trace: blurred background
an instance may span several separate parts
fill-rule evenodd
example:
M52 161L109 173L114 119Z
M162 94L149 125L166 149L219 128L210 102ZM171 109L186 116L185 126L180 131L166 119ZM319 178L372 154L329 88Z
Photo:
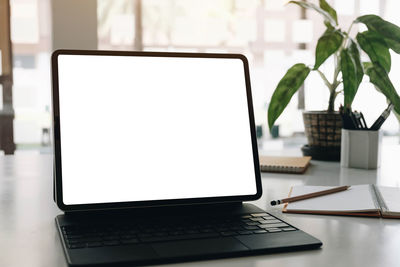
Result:
M277 122L279 126L279 135L271 136L266 126L268 102L278 82L290 66L299 62L313 65L316 42L325 29L320 15L311 11L306 11L295 5L286 5L286 0L87 0L8 0L10 5L10 15L13 73L12 104L15 115L13 123L13 136L17 151L28 151L50 152L51 116L51 76L50 55L55 49L66 48L116 50L171 51L194 52L240 53L247 56L249 61L256 121L260 143L266 143L268 148L277 150L287 146L306 143L303 132L302 110L325 110L328 104L328 90L316 73L312 73L302 90L294 96L288 107ZM366 14L376 14L393 23L400 25L399 0L332 0L328 3L337 9L339 22L342 28L347 30L352 20L358 16ZM370 126L386 107L386 99L371 86L365 77L354 102L354 109L363 111ZM391 78L396 88L400 88L400 55L392 54L392 63ZM392 114L382 127L386 136L399 136L399 123ZM333 71L329 60L323 66L325 72ZM3 87L0 87L0 99L3 99ZM339 97L336 108L343 101L343 97ZM0 100L0 111L4 103Z

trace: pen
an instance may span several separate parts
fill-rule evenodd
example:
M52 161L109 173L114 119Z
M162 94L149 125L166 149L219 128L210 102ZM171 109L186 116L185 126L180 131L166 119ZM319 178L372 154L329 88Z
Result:
M393 104L389 104L388 106L378 118L371 127L370 130L379 130L382 125L385 121L388 116L389 116L390 112L392 109L393 108Z
M354 111L354 115L356 119L360 129L367 129L367 128L364 117L363 116L361 112Z
M348 129L349 125L348 127L347 117L346 119L344 112L344 109L342 105L340 105L339 110L340 115L342 119L343 128L346 129Z
M297 201L311 198L321 196L338 192L347 190L350 186L339 186L341 187L337 187L330 189L321 191L307 194L302 195L293 197L285 198L281 200L275 200L271 201L271 204L272 206L280 204L293 202Z
M364 125L364 128L367 129L368 129L368 127L365 120L362 112L360 112L361 119Z
M359 129L356 119L353 113L354 112L350 112L350 113L349 115L353 125L354 130L355 129Z
M358 130L359 129L363 129L364 128L361 121L359 113L356 111L355 111L352 113L357 125Z
M339 109L340 114L342 118L343 128L345 129L352 130L356 129L356 127L355 122L351 116L350 117L351 111L348 109L346 109L341 105Z
M350 126L351 131L352 130L356 130L360 128L359 127L356 119L352 111L350 109L348 113L348 115L351 128Z

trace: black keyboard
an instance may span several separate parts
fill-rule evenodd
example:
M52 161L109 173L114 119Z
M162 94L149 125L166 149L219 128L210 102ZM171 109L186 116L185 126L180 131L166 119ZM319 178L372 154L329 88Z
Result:
M207 238L226 236L251 235L292 231L299 230L294 227L267 213L257 213L234 217L204 217L200 218L160 219L133 221L117 224L104 224L73 226L65 226L61 227L63 236L69 249L88 248L106 246L116 246L145 243L192 239Z

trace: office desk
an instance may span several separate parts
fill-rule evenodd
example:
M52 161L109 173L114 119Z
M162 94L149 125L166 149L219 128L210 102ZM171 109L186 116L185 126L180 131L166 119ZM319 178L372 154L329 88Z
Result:
M400 178L399 163L393 155L400 156L400 150L398 146L394 146L390 152L385 150L381 169L373 171L350 169L341 169L338 163L312 161L312 164L304 175L262 173L264 195L255 204L282 218L320 239L324 243L320 250L285 253L189 263L175 264L179 266L284 266L400 266L400 220L387 219L331 216L289 214L282 214L279 207L270 208L267 204L269 200L283 197L288 193L290 186L299 184L322 185L332 185L374 183L400 186ZM0 267L21 267L25 266L50 267L66 266L61 244L55 226L54 217L61 213L52 200L52 156L46 155L21 154L13 156L0 156Z

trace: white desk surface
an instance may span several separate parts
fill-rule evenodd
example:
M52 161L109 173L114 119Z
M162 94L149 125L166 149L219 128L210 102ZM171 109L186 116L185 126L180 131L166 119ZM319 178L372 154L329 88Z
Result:
M304 175L263 173L262 178L264 194L255 204L284 219L321 240L324 246L318 250L275 254L168 265L163 266L244 266L356 266L400 266L400 220L390 219L290 214L282 214L279 207L270 208L268 204L270 200L286 196L291 186L303 184L312 185L337 185L374 183L391 186L400 186L400 145L386 145L383 150L382 165L380 169L372 171L352 169L341 169L339 163L312 161L312 164ZM21 153L14 156L0 156L0 266L9 267L21 267L25 266L44 267L67 266L54 222L55 216L61 213L52 200L52 156L25 154Z

